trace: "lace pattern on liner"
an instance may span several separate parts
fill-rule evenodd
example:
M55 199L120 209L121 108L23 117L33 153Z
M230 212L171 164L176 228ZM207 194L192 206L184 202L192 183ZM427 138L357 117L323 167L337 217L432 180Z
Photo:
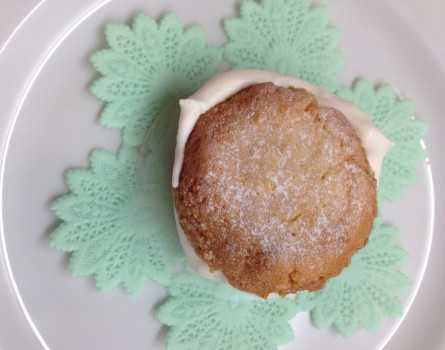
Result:
M99 290L107 291L121 284L129 293L137 293L150 279L165 286L171 296L158 310L159 321L170 327L166 340L167 349L272 349L291 340L293 335L288 322L298 312L308 310L316 327L325 328L333 324L342 336L349 337L360 327L371 331L379 328L381 316L400 316L403 310L398 296L409 287L409 281L397 268L407 257L407 253L397 244L398 230L377 220L368 245L354 257L350 266L338 277L330 280L323 290L313 293L301 292L294 300L280 298L264 301L221 284L198 277L188 268L176 234L170 185L178 113L177 100L191 94L206 81L218 72L222 56L235 68L254 68L270 70L307 80L320 85L361 106L387 136L397 144L385 159L378 193L379 201L400 199L403 187L416 182L416 167L426 156L419 143L427 128L424 122L413 119L411 102L398 100L389 85L375 88L365 79L359 79L352 88L341 86L337 73L346 61L336 48L340 39L340 30L328 26L327 7L312 7L307 0L244 0L241 4L240 16L228 19L223 23L228 42L221 48L207 45L201 28L197 26L183 29L175 15L169 13L158 23L146 15L136 15L132 27L117 23L107 25L105 34L109 47L92 55L92 64L101 76L93 84L91 90L105 105L99 122L104 126L121 130L122 146L117 154L99 150L91 152L89 169L74 169L67 172L66 181L70 193L53 202L51 208L61 222L49 238L52 247L71 254L69 269L74 276L94 275ZM174 273L176 264L183 264L185 271L179 274Z

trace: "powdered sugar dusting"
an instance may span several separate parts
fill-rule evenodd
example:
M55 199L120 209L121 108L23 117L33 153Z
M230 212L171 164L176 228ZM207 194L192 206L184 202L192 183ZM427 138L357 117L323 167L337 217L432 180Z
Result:
M181 108L173 174L172 179L172 186L177 188L182 167L185 145L189 136L193 129L196 122L200 116L214 106L246 87L255 84L267 82L273 82L276 86L304 88L316 97L320 105L335 108L342 112L352 124L362 141L372 168L378 181L383 158L393 144L379 131L364 112L356 106L342 99L320 87L301 80L262 70L235 70L219 74L208 82L191 97L180 101Z
M334 260L348 252L364 210L363 204L366 193L361 188L371 192L375 189L369 181L368 173L363 169L365 156L354 130L339 112L330 108L310 109L314 101L310 95L302 92L297 93L276 87L272 84L264 84L256 99L231 106L228 102L216 107L201 117L208 126L207 134L200 140L205 146L197 150L206 159L204 176L189 189L197 196L200 203L200 217L211 218L212 231L210 242L201 253L207 261L221 269L233 259L233 265L240 264L251 256L263 257L260 263L266 268L286 265L290 271L304 269L322 271L327 260ZM362 159L357 163L354 158L358 152L362 152ZM217 261L218 253L226 259L223 264ZM271 104L269 94L279 101Z

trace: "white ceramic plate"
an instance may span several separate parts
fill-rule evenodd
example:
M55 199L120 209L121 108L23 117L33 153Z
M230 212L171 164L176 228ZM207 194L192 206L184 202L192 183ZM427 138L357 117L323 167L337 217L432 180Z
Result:
M162 287L150 283L138 296L129 296L119 289L106 294L97 291L91 278L72 278L67 271L67 256L48 247L47 239L56 222L48 207L49 202L66 191L62 175L67 168L86 166L89 150L99 147L115 151L120 141L118 133L98 126L97 118L102 105L87 91L96 74L88 62L89 54L104 47L103 25L111 21L130 23L134 14L141 11L157 18L168 11L174 11L185 25L198 23L204 27L209 43L220 44L224 39L219 20L237 14L236 1L174 0L166 1L112 0L47 0L39 2L15 30L0 53L0 123L2 155L1 179L1 242L3 258L0 262L0 344L1 348L103 349L162 349L164 333L153 312L165 295ZM432 126L426 142L431 165L419 166L419 184L405 190L403 201L384 206L383 217L401 228L401 243L412 255L403 269L413 283L413 288L401 298L408 311L419 287L427 261L433 229L444 228L444 220L439 216L433 228L434 212L443 210L444 189L441 177L445 174L440 155L445 146L443 134L444 126L444 73L434 60L430 51L410 23L384 1L331 0L328 5L331 11L331 23L343 29L344 37L340 50L347 56L347 66L341 75L346 84L362 74L375 83L390 82L401 95L415 100L417 114ZM300 315L293 322L296 340L282 349L379 349L389 341L405 317L396 319L384 318L377 333L360 332L347 342L332 331L319 331L311 326L307 315ZM434 266L422 291L422 304L407 314L407 323L389 344L388 348L417 349L416 343L436 350L445 344L443 334L421 326L435 321L436 327L443 327L442 313L424 313L425 309L443 308L443 302L439 305L437 291L443 291L443 282L434 280ZM418 317L422 322L415 329L411 320ZM434 257L434 264L439 264L441 258ZM12 2L6 1L6 8L13 7ZM426 336L430 342L428 346L422 341ZM444 242L441 237L434 242ZM433 176L436 182L433 190Z

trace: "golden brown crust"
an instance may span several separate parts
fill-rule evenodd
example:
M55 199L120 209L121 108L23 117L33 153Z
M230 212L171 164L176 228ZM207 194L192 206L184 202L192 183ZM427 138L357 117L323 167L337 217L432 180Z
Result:
M313 96L304 90L278 87L270 82L248 87L211 109L200 117L187 142L179 186L173 192L180 224L196 253L207 262L212 270L221 270L234 287L264 297L273 292L283 295L302 290L316 290L322 287L327 279L337 275L348 265L353 254L366 244L376 213L376 181L356 132L344 116L333 108L319 108Z

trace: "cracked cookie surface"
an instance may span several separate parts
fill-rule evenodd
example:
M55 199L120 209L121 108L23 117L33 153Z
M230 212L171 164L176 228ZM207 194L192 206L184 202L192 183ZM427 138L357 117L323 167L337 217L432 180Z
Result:
M244 89L200 116L187 142L178 188L173 190L176 208L181 226L198 256L207 262L211 270L221 270L232 286L266 298L271 292L284 295L302 290L316 290L322 288L328 278L338 275L350 262L352 255L366 243L377 212L376 197L376 181L356 132L346 118L337 110L327 107L319 107L314 97L303 89L278 87L271 83L255 84Z

